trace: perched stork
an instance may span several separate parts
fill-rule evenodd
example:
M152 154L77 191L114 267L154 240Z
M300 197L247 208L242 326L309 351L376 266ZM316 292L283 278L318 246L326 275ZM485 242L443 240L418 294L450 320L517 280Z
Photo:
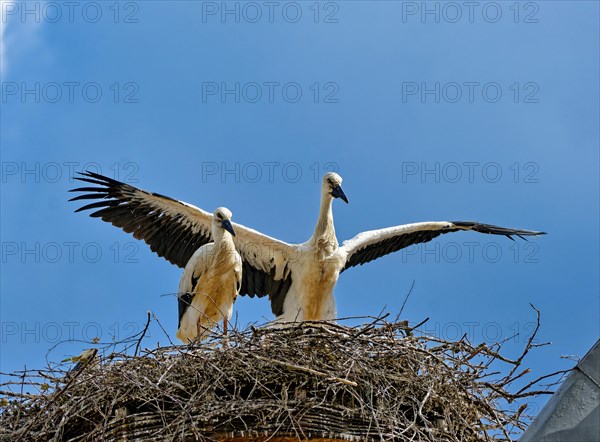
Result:
M442 234L464 230L469 230L487 234L524 237L540 235L544 232L505 228L476 222L426 222L404 225L361 233L339 246L335 234L331 202L337 198L349 203L341 187L342 179L337 173L327 173L322 180L320 211L314 233L307 242L300 244L288 244L238 224L233 224L237 235L232 239L242 259L243 274L240 294L261 297L269 295L272 311L280 322L335 319L336 311L333 290L340 274L348 268L363 264L414 244L427 242ZM79 180L97 185L72 190L86 193L73 199L100 199L77 210L99 209L90 215L107 221L149 244L152 251L183 268L197 249L210 241L211 214L199 208L155 193L150 193L92 172L86 172Z
M228 209L221 207L214 210L211 228L213 242L201 246L192 256L186 265L179 285L178 298L179 328L176 335L182 342L187 343L193 341L197 338L201 340L207 337L213 327L222 319L224 332L226 335L228 322L231 317L234 302L241 287L242 263L240 256L235 249L233 238L235 232L231 222L231 213Z

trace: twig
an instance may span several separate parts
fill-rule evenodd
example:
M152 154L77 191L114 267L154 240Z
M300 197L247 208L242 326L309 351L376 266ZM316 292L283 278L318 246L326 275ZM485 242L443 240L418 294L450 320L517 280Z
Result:
M142 341L145 336L149 326L151 318L151 313L149 310L147 313L147 321L145 326L137 342L136 347L134 352L134 356L138 356L138 351Z
M302 371L314 375L324 377L330 380L342 383L355 387L359 385L355 382L351 381L337 377L333 377L326 374L310 368L297 365L273 359L267 358L257 355L252 355L256 358L265 361L265 362L277 364L293 370Z
M404 300L399 313L398 316L399 319L409 298L411 294L415 284L416 280L413 280L410 288Z
M532 381L522 388L516 392L513 396L517 397L522 393L541 381L541 380L549 378L561 374L565 374L573 370L574 369L568 369L564 370L561 370L545 375L539 377L533 381Z
M541 315L539 310L531 303L529 304L536 313L536 326L532 334L529 338L527 343L522 353L519 357L514 363L513 367L506 377L504 378L504 382L506 385L510 381L512 376L520 365L525 357L532 347L532 343L536 336L540 327L540 317Z

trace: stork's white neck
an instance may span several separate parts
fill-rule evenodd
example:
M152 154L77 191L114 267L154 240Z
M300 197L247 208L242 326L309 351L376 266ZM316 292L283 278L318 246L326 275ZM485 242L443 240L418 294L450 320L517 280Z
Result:
M216 245L222 244L225 246L231 245L233 246L234 244L232 235L226 231L218 224L212 223L211 229L212 237Z
M235 255L235 244L232 235L221 227L217 225L213 225L212 228L213 239L215 244L212 250L212 256L214 261L214 265L218 267L218 266L227 264L234 253Z
M213 241L217 244L223 239L225 233L223 228L216 223L213 222L211 226L211 232Z
M319 215L313 235L308 243L320 251L326 251L323 249L330 249L329 254L337 248L338 244L336 239L332 209L333 198L326 189L323 189L321 197L321 201Z

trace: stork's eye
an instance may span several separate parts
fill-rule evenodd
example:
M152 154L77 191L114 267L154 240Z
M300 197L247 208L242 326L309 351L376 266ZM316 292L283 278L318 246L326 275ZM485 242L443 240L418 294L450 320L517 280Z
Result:
M217 213L216 215L218 219L222 219L223 217L221 213Z

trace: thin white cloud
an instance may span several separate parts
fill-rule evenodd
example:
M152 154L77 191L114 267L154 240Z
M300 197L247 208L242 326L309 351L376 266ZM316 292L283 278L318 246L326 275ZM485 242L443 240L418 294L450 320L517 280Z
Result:
M0 73L4 73L6 69L5 44L5 36L6 24L5 9L7 2L3 0L0 0Z
M17 2L10 0L0 0L0 73L4 76L7 72L9 67L17 61L17 57L25 55L26 52L32 49L38 49L41 42L38 36L39 30L44 20L37 20L31 15L26 15L24 19L20 9L24 4L24 2Z

